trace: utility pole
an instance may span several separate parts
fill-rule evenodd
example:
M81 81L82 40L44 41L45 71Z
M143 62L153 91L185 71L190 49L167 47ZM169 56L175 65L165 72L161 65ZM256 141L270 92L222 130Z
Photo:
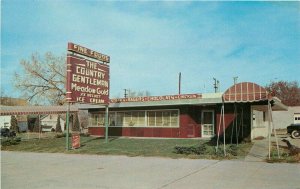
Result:
M216 94L219 90L219 80L218 80L215 78L213 78L214 82L214 86L215 92Z
M128 97L128 93L126 93L130 91L128 89L124 89L124 98L127 98Z
M181 72L179 72L179 79L178 92L179 96L181 93Z

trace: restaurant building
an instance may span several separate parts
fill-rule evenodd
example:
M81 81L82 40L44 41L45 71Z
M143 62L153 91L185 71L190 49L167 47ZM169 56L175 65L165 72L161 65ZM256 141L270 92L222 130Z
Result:
M269 121L268 104L271 103L273 111L288 109L278 98L270 96L264 88L254 83L246 82L242 82L234 85L223 93L195 94L187 94L158 96L138 97L114 99L110 99L108 119L108 136L139 137L153 137L176 138L211 138L219 134L222 136L225 130L226 137L233 137L240 140L246 138L252 139L261 136L267 137L268 131L268 126L267 121ZM91 135L105 136L105 107L94 106L93 108L89 108L89 126L88 130Z

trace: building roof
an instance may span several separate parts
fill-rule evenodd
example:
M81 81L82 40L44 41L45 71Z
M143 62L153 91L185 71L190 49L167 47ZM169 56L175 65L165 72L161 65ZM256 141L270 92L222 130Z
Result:
M0 97L1 105L10 106L24 106L28 105L28 101L24 99L19 98L5 97Z
M18 115L44 114L59 114L66 113L68 109L68 107L66 106L0 106L0 115ZM70 112L78 112L78 107L76 106L70 106Z

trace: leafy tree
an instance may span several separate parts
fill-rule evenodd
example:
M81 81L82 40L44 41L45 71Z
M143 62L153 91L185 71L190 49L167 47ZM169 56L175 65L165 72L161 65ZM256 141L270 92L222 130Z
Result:
M266 86L266 90L272 95L278 97L282 102L284 104L288 106L299 106L300 104L300 89L297 81L287 82L289 81L280 81L276 82L272 82L268 85Z
M61 125L60 120L60 115L58 115L57 120L56 127L55 131L61 133L62 133Z
M66 76L65 78L66 67L66 63L65 56L58 57L49 52L42 57L37 53L32 54L30 60L20 60L20 68L23 72L21 73L23 74L15 73L14 81L14 85L23 95L26 98L30 101L37 104L44 103L60 105L64 103L65 95L65 84Z
M80 131L80 125L79 120L77 112L73 117L73 124L72 131Z
M14 132L19 132L18 122L15 116L13 114L11 117L11 130L16 131Z

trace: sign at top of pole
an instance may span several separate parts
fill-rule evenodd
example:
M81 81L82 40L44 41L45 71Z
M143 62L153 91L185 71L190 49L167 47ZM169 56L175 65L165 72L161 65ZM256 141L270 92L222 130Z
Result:
M66 94L66 98L67 102L74 102L90 104L109 104L109 67L110 57L108 56L90 49L73 43L68 43L67 68Z

